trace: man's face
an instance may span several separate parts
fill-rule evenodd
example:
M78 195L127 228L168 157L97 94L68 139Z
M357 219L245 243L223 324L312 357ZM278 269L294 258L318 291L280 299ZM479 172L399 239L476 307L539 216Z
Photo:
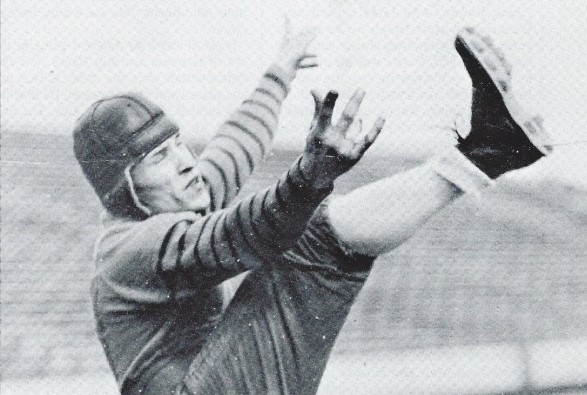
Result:
M195 169L195 157L189 149L180 139L179 133L165 141L150 152L137 164L131 168L131 176L139 201L154 214L168 212L191 211L207 210L211 202L209 192L201 176Z

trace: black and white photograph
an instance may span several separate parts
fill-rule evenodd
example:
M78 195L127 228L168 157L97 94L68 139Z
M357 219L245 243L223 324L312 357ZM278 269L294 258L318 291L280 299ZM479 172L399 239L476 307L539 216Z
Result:
M0 361L1 395L220 395L227 394L356 395L587 395L587 5L583 0L458 0L436 1L283 0L215 1L64 0L60 1L3 0L0 9Z

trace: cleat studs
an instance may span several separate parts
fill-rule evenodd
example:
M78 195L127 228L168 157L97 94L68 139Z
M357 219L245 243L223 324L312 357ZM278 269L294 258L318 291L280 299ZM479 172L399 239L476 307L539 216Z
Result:
M508 83L505 81L501 79L499 79L498 82L499 85L504 92L507 92L509 89Z
M525 121L524 124L525 128L532 134L536 134L536 130L533 124L529 121Z
M495 48L494 50L497 56L501 61L505 62L506 60L504 52L500 49L499 48Z
M490 70L495 71L497 71L497 67L495 63L489 58L485 58L487 59L484 59L484 62Z
M477 52L482 53L484 52L486 48L485 47L484 45L476 40L472 40L471 43L473 47Z
M493 46L493 42L491 38L489 37L491 36L481 36L482 40L489 46L491 47Z

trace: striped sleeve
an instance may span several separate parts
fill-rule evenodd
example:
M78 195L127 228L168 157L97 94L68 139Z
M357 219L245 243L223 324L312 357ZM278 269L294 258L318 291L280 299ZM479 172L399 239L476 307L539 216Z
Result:
M228 119L222 124L214 137L206 147L198 159L198 167L209 186L212 198L212 209L217 210L226 207L237 194L257 165L264 157L270 149L273 138L276 132L281 105L288 93L291 77L279 67L274 65L267 70L255 90Z
M183 221L170 228L161 249L160 260L157 266L162 268L162 273L172 273L183 278L176 283L182 283L187 278L190 283L214 285L238 274L270 262L294 245L303 232L309 219L316 208L332 190L332 186L318 190L314 189L304 180L299 168L299 159L279 180L275 186L264 190L245 199L227 209L221 210L194 221Z

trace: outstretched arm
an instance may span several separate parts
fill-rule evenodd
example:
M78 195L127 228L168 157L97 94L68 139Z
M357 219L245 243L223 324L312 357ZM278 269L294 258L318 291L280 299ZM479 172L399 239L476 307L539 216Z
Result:
M212 210L226 207L237 194L255 168L270 149L277 127L281 106L288 93L290 85L298 69L316 66L313 55L308 54L307 48L315 36L309 32L291 35L287 29L275 63L265 73L254 91L219 129L217 133L199 157L198 166L210 189L212 200Z
M317 103L316 116L302 156L275 187L254 195L228 209L210 215L192 225L185 223L174 230L170 240L184 238L185 244L178 258L177 251L171 248L163 258L173 264L177 263L191 269L200 279L211 275L212 284L274 259L293 246L304 230L309 219L320 202L331 192L334 180L354 166L377 137L383 126L383 119L379 119L368 134L356 141L345 136L350 125L346 120L356 112L364 94L359 90L353 96L344 110L340 121L332 126L331 121L334 106L338 95L331 91L322 102Z

